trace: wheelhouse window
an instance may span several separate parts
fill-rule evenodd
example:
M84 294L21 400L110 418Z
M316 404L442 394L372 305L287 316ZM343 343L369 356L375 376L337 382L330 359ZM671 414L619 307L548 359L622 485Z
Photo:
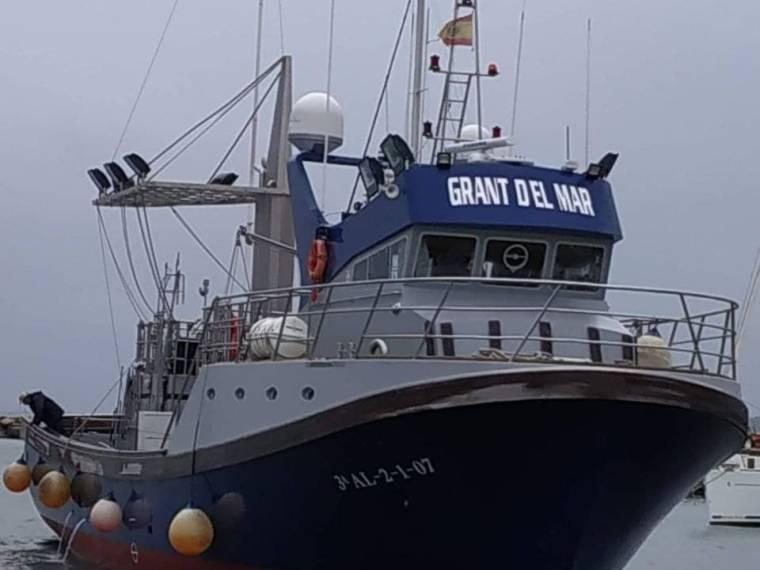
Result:
M368 260L366 259L355 264L353 272L353 281L362 281L367 280L368 276Z
M604 258L604 249L599 247L583 245L561 244L557 247L553 276L554 280L588 282L597 283L601 282ZM568 289L583 290L596 290L593 288L575 286Z
M546 254L546 244L533 242L526 242L511 240L489 240L486 247L486 251L482 271L484 277L524 279L538 279L542 277ZM537 286L536 284L522 283L509 283L510 286Z
M467 237L436 235L425 235L421 241L415 268L415 277L442 277L471 276L477 241L475 238Z
M381 279L397 279L401 277L401 273L403 269L406 238L403 238L377 251L368 257L356 263L353 268L353 281L357 281Z

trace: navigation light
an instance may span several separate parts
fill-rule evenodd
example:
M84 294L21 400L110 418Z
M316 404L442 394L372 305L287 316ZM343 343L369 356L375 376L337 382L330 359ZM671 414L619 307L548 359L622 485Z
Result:
M452 153L448 152L437 152L436 164L438 168L442 169L446 169L450 168L453 161L453 157Z
M233 172L227 173L221 173L215 176L211 179L210 184L215 184L228 186L232 186L239 177L239 175Z

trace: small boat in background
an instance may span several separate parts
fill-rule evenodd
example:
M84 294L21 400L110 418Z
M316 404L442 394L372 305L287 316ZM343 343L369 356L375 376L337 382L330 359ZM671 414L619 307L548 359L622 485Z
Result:
M760 434L754 434L749 437L747 447L740 453L734 455L709 473L705 485L709 514L709 524L714 525L745 525L760 526Z

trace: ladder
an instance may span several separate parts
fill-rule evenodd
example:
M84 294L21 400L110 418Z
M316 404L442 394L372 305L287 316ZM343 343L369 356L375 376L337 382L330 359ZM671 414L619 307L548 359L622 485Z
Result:
M452 42L449 48L448 62L445 70L438 68L431 63L431 71L444 74L445 78L436 126L433 132L433 146L431 161L435 161L435 157L445 146L447 142L456 142L460 140L462 129L464 125L473 78L478 77L478 70L469 72L465 71L455 71L453 67L456 43ZM468 13L475 18L476 2L472 0L454 0L454 21L467 16ZM473 39L478 42L478 37Z

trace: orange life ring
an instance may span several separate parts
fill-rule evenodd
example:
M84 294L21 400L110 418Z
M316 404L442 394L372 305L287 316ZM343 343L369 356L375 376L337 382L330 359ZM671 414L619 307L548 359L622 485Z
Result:
M308 272L310 280L315 284L323 282L328 260L327 244L325 239L315 239L312 243L309 254L308 261Z

